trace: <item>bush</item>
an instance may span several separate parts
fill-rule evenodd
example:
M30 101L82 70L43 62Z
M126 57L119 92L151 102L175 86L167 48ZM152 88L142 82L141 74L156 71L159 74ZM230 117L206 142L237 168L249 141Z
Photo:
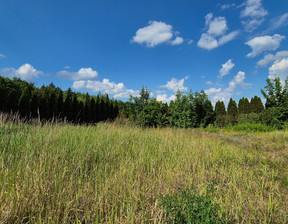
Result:
M212 202L212 193L214 190L214 185L207 190L206 195L200 195L196 192L194 188L183 190L181 190L174 195L170 196L171 195L166 195L165 197L161 196L160 199L160 203L163 207L167 218L169 223L175 223L179 224L183 223L200 224L221 224L229 222L225 219L219 217L219 212L220 208L218 204Z
M238 124L234 126L229 127L228 130L244 132L267 132L274 131L275 129L274 127L265 125L263 124L257 123L259 124L243 123L242 124Z

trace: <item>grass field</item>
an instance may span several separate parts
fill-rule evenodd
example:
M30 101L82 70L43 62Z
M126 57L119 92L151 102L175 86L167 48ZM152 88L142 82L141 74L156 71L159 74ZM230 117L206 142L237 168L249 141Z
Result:
M172 194L183 188L194 185L200 194L204 192L208 184L215 180L217 184L213 200L220 205L220 216L225 216L233 223L288 223L288 131L280 131L252 134L220 131L219 133L209 133L202 130L162 129L143 129L129 126L113 124L99 124L95 126L75 126L67 124L45 125L12 124L1 122L0 130L0 223L72 223L76 222L95 223L165 223L165 216L159 202L159 195Z

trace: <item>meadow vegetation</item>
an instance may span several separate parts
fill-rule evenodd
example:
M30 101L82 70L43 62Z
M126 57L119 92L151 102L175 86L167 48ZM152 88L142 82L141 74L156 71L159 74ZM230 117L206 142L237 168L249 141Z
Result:
M201 201L211 183L216 183L209 200L210 206L217 205L217 216L232 223L288 223L288 134L287 130L248 133L230 129L224 129L213 132L202 129L153 128L145 129L117 122L111 123L99 123L94 126L83 126L64 123L44 123L27 124L20 121L9 122L2 113L0 123L0 223L73 223L77 222L88 223L166 223L169 217L164 208L162 198L168 195L176 195L184 189L193 189L193 194Z

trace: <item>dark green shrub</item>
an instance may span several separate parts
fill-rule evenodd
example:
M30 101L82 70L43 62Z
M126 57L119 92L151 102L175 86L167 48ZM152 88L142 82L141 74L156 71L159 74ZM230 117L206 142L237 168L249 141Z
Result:
M161 196L160 199L160 203L164 209L167 219L168 223L175 223L179 224L183 223L198 224L221 224L229 222L225 219L220 217L219 214L220 209L219 205L213 202L212 193L214 190L213 186L207 190L206 195L201 195L196 192L194 188L187 189L185 190L181 190L174 195L170 196L171 195Z

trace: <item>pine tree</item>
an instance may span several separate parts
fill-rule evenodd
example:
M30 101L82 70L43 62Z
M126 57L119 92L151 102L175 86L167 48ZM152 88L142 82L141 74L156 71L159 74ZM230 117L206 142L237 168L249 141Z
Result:
M77 97L77 96L74 92L72 99L72 109L73 117L72 119L73 123L79 123L80 118L79 117L79 103Z
M238 105L238 114L245 114L245 104L244 106L245 103L244 102L245 98L244 97L240 99Z
M35 88L32 93L31 102L31 108L30 106L31 115L33 118L37 118L38 116L39 104L38 106L39 101L38 98L38 94L39 94L37 89Z
M63 92L61 89L58 91L57 98L57 115L59 119L64 118L64 101L63 96Z
M216 123L218 127L224 127L226 122L226 112L225 105L223 101L220 101L218 100L215 105L215 110L214 110L216 118Z
M41 90L41 95L39 99L39 105L40 119L43 120L48 120L49 118L50 113L49 102L49 95L48 88L47 88L44 86L42 86L40 92Z
M64 115L67 119L68 121L72 121L73 116L72 107L72 92L71 88L68 88L68 89L66 93L66 97L64 103Z
M231 124L235 124L237 121L237 105L235 101L231 98L230 99L230 100L228 104L227 110L228 118L229 116L229 121Z
M18 106L20 115L23 117L26 117L30 116L30 104L31 106L30 101L31 95L30 91L28 87L25 87L23 90L19 100Z
M8 94L5 81L4 80L1 76L0 79L0 111L6 111L7 105L7 96Z
M86 92L85 99L84 107L85 113L85 121L86 123L90 123L91 121L91 115L90 100L91 102L90 97L91 96L87 93Z
M91 123L95 123L96 121L96 115L95 117L96 113L95 114L96 107L96 103L94 98L92 97L91 96L90 107L91 121Z
M251 112L256 113L260 113L265 110L264 109L264 108L261 98L257 96L254 96L251 100Z
M49 115L49 119L54 117L57 116L57 98L55 90L55 88L51 88L51 85L55 86L51 83L49 87L49 113L50 111Z
M17 93L15 89L12 89L9 94L8 96L7 107L7 111L10 112L14 113L18 111L18 97Z

